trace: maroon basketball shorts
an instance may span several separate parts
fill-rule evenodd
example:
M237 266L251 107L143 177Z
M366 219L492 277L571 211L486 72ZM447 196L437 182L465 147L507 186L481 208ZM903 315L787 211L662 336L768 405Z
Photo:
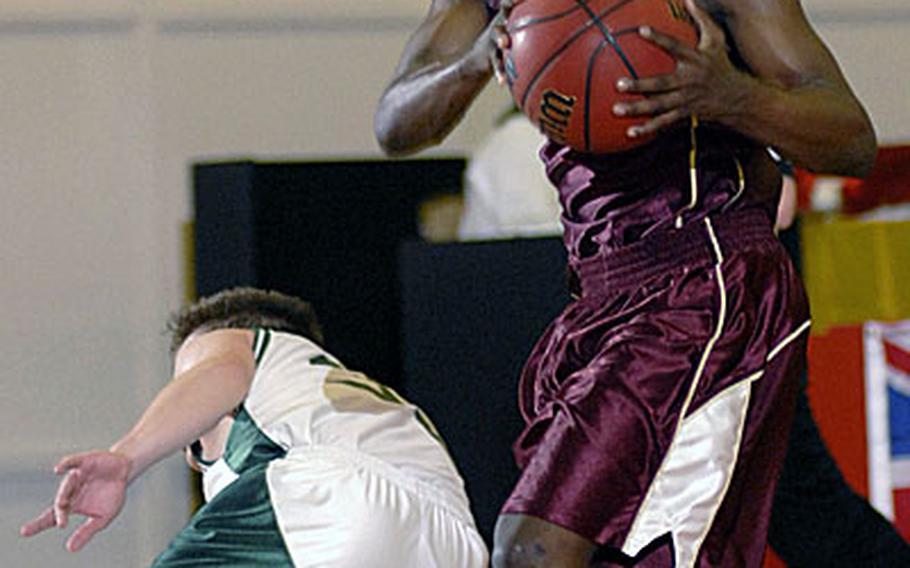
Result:
M610 549L615 556L639 559L638 566L759 566L763 555L774 489L785 452L800 374L804 371L809 317L803 286L774 234L765 211L743 210L702 218L610 253L573 264L584 291L549 327L532 352L522 376L520 400L526 427L513 448L522 474L502 513L533 515L570 530Z

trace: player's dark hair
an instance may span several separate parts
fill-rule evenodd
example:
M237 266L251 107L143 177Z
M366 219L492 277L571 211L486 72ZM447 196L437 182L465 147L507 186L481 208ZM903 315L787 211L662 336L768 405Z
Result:
M273 291L267 291L249 287L239 287L219 292L213 295L203 298L173 314L168 323L168 329L171 335L170 349L173 355L193 332L232 328L243 328L247 329L259 327L292 333L322 343L323 339L322 331L310 304L294 297Z

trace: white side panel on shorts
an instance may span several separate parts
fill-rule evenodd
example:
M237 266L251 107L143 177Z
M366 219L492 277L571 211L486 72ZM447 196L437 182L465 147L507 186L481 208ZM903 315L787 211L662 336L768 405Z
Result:
M676 566L685 567L695 560L700 543L707 531L726 490L738 450L740 433L747 409L750 380L746 380L747 389L740 397L736 397L738 383L717 397L691 416L686 415L704 371L709 356L723 331L727 308L726 290L722 267L724 256L710 220L706 217L704 221L707 235L713 247L715 256L714 268L718 295L718 308L716 328L706 344L681 409L677 432L655 478L650 487L622 549L624 553L635 557L650 542L668 532L673 534L676 553ZM732 397L732 402L723 404ZM726 455L732 449L732 454Z
M634 556L655 539L667 533L672 533L678 568L694 566L704 540L707 536L727 491L736 465L750 399L751 385L763 376L764 371L758 371L717 395L708 403L683 420L671 447L628 536L622 550L626 554ZM772 348L766 358L766 364L810 328L811 320L806 320Z
M747 379L735 384L685 420L661 469L654 481L645 506L640 512L634 527L623 548L624 553L634 556L655 539L667 533L672 533L677 568L693 566L701 544L707 534L728 486L735 466L745 420L749 404L752 382L761 377L760 372Z

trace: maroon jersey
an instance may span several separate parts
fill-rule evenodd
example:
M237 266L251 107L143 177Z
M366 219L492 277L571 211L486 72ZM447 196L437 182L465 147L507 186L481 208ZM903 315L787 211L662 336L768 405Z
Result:
M776 212L780 183L779 174L768 156L749 140L733 132L709 126L698 127L694 138L686 125L680 125L644 147L623 153L598 155L586 154L549 141L540 152L549 177L558 191L562 206L566 245L572 261L626 246L650 234L680 222L687 223L713 213L757 207L763 209L773 218Z

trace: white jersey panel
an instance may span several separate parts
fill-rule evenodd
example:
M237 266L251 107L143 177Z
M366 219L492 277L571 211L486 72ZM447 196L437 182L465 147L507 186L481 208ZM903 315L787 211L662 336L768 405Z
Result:
M288 452L289 459L296 450L330 447L366 454L389 464L403 474L432 487L470 518L466 496L460 476L431 423L416 406L404 400L392 390L358 373L344 369L336 359L313 342L293 334L265 330L258 332L254 349L257 359L257 369L244 406L261 431Z
M276 518L295 566L313 568L483 568L489 563L486 548L471 519L465 518L449 506L448 499L427 491L427 486L412 479L390 465L364 453L325 447L299 450L271 463L268 472L268 485Z

